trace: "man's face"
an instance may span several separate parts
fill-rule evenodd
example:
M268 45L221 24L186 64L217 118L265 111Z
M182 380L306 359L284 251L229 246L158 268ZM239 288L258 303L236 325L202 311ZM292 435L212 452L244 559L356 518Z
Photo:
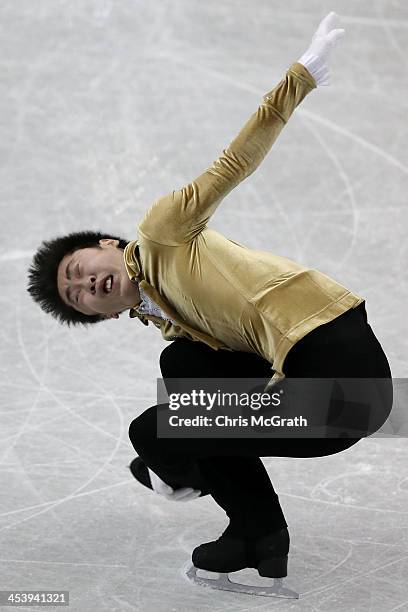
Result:
M125 267L122 249L118 248L118 240L104 239L99 241L101 248L95 247L80 249L63 257L58 267L57 278L58 291L61 298L67 305L86 315L113 315L134 306L140 302L140 297L138 286L130 281ZM110 289L106 281L110 276L112 284Z

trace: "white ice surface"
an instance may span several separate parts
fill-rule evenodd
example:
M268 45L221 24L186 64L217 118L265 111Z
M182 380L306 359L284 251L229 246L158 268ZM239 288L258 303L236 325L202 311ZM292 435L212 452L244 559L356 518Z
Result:
M72 612L133 611L150 612L271 610L387 612L407 610L408 449L406 437L369 439L336 456L309 459L269 458L265 460L288 520L292 541L288 585L303 594L298 603L266 600L197 588L180 579L180 570L196 545L218 536L226 523L224 514L209 497L178 505L160 499L133 481L126 467L134 455L126 433L131 420L154 403L159 354L166 344L152 325L147 328L125 316L87 330L66 330L42 313L25 291L26 270L40 240L87 227L136 238L136 223L155 198L184 185L204 170L233 138L266 93L305 50L320 19L332 9L340 14L347 33L344 43L333 53L331 87L315 90L298 109L259 171L230 194L211 221L213 227L249 247L270 250L321 270L366 298L369 320L388 357L395 377L407 377L408 81L407 76L408 6L404 0L308 0L206 0L35 0L2 0L0 7L0 192L2 240L0 250L1 313L0 506L0 589L69 589Z

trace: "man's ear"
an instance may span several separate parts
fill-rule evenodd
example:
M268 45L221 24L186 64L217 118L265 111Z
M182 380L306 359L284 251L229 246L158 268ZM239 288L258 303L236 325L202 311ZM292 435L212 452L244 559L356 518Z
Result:
M119 243L119 241L115 239L109 238L99 239L99 245L103 247L106 246L111 246L118 247Z

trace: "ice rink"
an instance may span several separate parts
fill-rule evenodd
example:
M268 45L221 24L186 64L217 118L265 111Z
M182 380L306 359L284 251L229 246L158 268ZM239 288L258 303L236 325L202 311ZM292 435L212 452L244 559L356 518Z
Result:
M293 62L305 51L321 18L332 9L340 14L347 36L330 60L332 86L315 89L295 112L261 167L224 200L209 225L250 248L268 250L324 272L366 299L368 318L388 357L394 377L408 377L408 239L408 4L402 0L249 0L2 0L0 7L1 236L0 266L1 300L0 589L68 590L72 612L227 612L274 610L385 612L408 611L408 426L402 424L407 403L400 396L398 418L386 428L387 435L364 440L345 452L325 458L268 458L264 460L287 518L292 540L287 585L301 593L299 602L219 592L189 584L180 573L195 546L218 537L228 522L223 512L209 496L185 504L169 503L134 481L126 467L135 455L128 438L128 423L155 402L160 353L167 344L153 325L146 327L125 315L88 329L66 329L42 312L26 292L26 271L40 242L74 230L93 229L135 240L138 221L155 199L190 182L217 158ZM259 583L249 570L235 577Z

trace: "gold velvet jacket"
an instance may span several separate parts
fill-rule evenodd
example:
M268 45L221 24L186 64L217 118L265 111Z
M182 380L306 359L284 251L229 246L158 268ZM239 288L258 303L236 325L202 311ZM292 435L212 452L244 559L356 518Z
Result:
M203 342L217 350L221 349L254 352L269 361L274 372L268 387L284 377L284 360L291 348L303 337L318 326L329 322L364 300L325 274L269 252L250 249L224 236L206 225L222 200L233 188L254 172L266 155L296 107L317 84L302 63L294 63L279 84L264 96L261 104L226 150L206 171L188 185L157 200L146 213L138 226L138 238L127 245L123 254L129 279L138 283L145 292L173 321L138 313L136 304L130 311L130 317L138 317L146 326L150 320L159 328L165 341L181 337Z

